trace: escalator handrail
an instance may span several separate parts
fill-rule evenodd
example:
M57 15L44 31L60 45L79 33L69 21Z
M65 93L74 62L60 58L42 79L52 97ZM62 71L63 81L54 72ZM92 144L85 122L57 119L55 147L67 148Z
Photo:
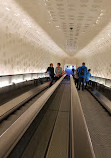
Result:
M37 87L30 90L29 91L22 94L9 101L1 106L0 107L0 121L1 121L8 116L13 112L23 105L25 103L38 94L43 90L47 88L48 88L49 82L43 84L39 86L37 86Z
M0 158L6 158L10 153L21 138L32 122L37 115L45 104L50 97L62 81L64 79L65 75L64 76L60 78L57 82L44 93L38 100L23 113L9 128L0 136Z
M72 75L70 78L71 84L71 130L70 128L71 132L71 146L72 144L71 149L72 147L71 152L72 156L71 157L73 158L75 157L84 158L82 157L87 158L85 157L90 158L95 158L95 155L92 144L88 129L83 112L80 101L77 90L76 89ZM78 152L74 151L77 150Z

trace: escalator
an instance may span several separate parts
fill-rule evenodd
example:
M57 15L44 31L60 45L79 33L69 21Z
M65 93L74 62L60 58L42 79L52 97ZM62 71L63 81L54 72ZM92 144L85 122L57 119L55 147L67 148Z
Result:
M7 132L9 136L6 135L4 130L2 141L4 143L5 138L10 139L13 147L11 150L11 144L8 148L7 142L5 142L7 148L2 155L7 155L0 158L6 158L4 157L13 158L111 158L111 137L110 139L111 131L111 127L110 123L111 119L110 113L92 95L87 90L83 91L77 91L72 77L70 79L66 77L56 82L52 87L47 90L45 90L37 96L31 100L24 106L17 110L14 114L10 116L5 120L4 124L13 120L12 118L19 116L19 113L23 113L11 126L8 132ZM20 126L20 130L17 131L17 121ZM12 135L11 131L13 131L14 127L17 132ZM0 151L5 148L2 148L2 144L0 144ZM13 141L13 135L17 143ZM17 141L17 136L20 137ZM29 114L31 116L26 116ZM1 136L2 138L2 131ZM23 121L23 123L20 122Z
M70 80L66 80L68 79L66 77L61 83L46 103L40 112L40 113L35 119L22 138L15 147L12 151L8 157L11 158L45 158L43 157L52 158L64 158L68 158L69 150L69 127L70 107L70 99L71 95L70 88Z
M83 91L85 92L80 91L78 92L79 94L80 99L84 115L85 115L85 117L87 125L91 139L92 143L96 158L111 158L111 117L109 113L87 90Z

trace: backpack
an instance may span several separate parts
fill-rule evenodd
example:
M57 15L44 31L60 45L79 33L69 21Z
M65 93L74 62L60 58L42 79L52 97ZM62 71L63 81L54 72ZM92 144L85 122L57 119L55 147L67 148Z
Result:
M83 75L84 75L84 69L82 67L81 70L80 74Z

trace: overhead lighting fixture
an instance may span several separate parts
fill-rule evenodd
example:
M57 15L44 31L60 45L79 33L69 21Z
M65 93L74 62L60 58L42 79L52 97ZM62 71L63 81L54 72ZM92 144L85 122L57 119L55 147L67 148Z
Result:
M111 34L109 33L108 32L108 36L111 37Z
M103 16L105 14L101 13L100 12L100 16Z
M73 27L70 27L70 30L73 30Z
M10 11L10 9L8 7L4 8L8 11Z
M96 22L96 25L99 21L98 19Z

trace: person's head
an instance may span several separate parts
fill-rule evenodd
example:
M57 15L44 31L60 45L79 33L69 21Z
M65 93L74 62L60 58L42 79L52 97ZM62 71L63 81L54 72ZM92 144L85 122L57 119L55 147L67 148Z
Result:
M85 62L83 62L82 65L85 66Z
M88 72L91 72L91 69L88 69Z
M57 67L60 67L62 65L59 63L57 63Z
M51 62L50 67L53 67L53 63L52 64Z

